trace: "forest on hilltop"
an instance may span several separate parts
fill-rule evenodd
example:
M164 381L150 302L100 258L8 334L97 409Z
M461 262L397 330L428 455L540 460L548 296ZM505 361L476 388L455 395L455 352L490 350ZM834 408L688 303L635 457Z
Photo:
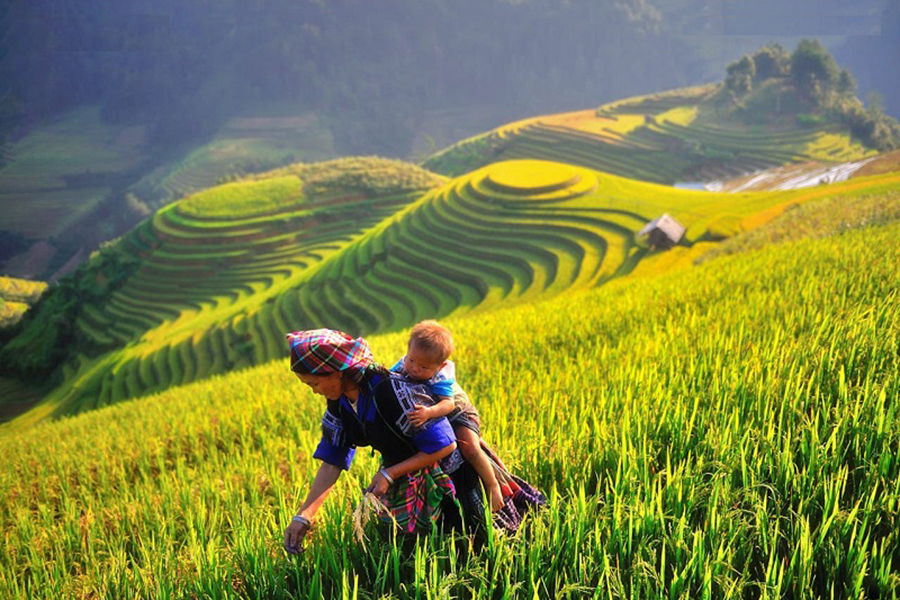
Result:
M762 88L773 80L790 80L797 101L817 112L806 114L798 114L799 124L809 126L830 117L848 126L853 135L871 148L881 151L889 151L900 148L900 126L895 119L885 115L883 101L877 94L870 95L867 107L856 97L857 81L848 69L840 69L834 58L818 40L803 39L790 54L778 44L770 44L728 65L725 87L734 108L752 118L758 118L759 114L775 114L784 110L783 95L780 90L758 93L755 98L751 93L756 88Z

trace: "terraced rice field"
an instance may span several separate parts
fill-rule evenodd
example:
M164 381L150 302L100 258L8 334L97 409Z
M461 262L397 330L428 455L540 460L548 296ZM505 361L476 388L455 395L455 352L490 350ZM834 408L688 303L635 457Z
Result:
M760 127L749 127L721 118L707 104L716 88L706 87L619 101L593 110L530 118L503 126L485 134L459 143L425 161L426 168L449 175L460 174L471 167L507 159L538 159L570 163L638 180L667 184L683 181L726 179L770 167L814 160L841 162L861 159L875 153L852 141L847 131L831 125L782 131L770 131Z
M458 178L400 214L386 226L356 242L312 278L302 294L310 304L315 302L317 286L329 291L325 297L358 299L360 311L349 311L342 326L353 331L392 330L430 315L445 315L455 311L483 310L524 300L597 285L624 267L626 258L638 251L633 233L644 224L643 216L601 207L598 173L569 165L536 161L510 161ZM318 316L326 316L340 310L339 302L319 310ZM350 281L358 290L347 289Z
M99 375L89 377L93 401L101 404L253 363L274 353L270 332L248 328L247 316L302 280L307 270L410 200L411 196L384 197L345 203L340 208L302 201L300 179L293 178L298 203L282 205L281 210L267 210L265 216L250 213L239 219L233 213L226 218L192 216L193 209L177 203L163 209L122 240L119 249L142 259L141 269L102 306L87 309L77 324L79 331L93 341L99 351L122 351L121 360ZM265 180L254 185L271 189ZM277 181L284 186L286 177Z
M198 210L208 198L223 196L222 188L163 209L122 240L119 248L143 261L139 269L103 306L87 307L77 324L80 333L92 341L96 351L80 358L66 369L66 383L22 419L33 420L87 409L281 357L284 331L330 325L358 335L401 329L422 318L454 316L520 304L592 287L632 271L648 253L636 234L646 222L667 211L687 227L684 252L702 248L703 240L727 227L731 233L766 221L790 203L804 200L796 192L724 194L680 190L631 181L573 165L529 160L500 162L425 192L365 198L354 192L335 204L333 194L321 203L302 194L283 193L277 207L240 202L253 185L284 188L292 181L283 169L276 178L225 187L240 192L227 218L203 217Z
M238 276L244 285L230 289L231 300L220 300L201 282L191 286L194 298L184 298L177 314L143 335L143 340L157 345L175 340L203 328L216 329L210 316L221 316L220 301L241 309L240 316L227 323L219 319L217 326L228 348L242 340L254 352L247 358L226 351L227 363L259 362L282 354L278 336L289 325L311 328L323 323L355 333L396 330L424 317L487 309L594 286L631 269L646 251L635 239L635 232L660 211L673 210L694 232L696 219L714 209L715 196L688 192L661 201L649 190L575 166L539 161L512 161L500 163L451 182L382 221L342 249L332 242L326 247L309 247L305 258L290 247L264 255L256 248L277 240L290 245L297 242L293 234L263 235L268 220L246 221L231 244L227 243L220 228L214 245L202 241L210 234L204 222L188 231L177 222L185 218L183 212L164 210L155 222L155 230L185 240L190 250L155 251L143 271L143 281L158 285L179 273L200 282L211 275L210 260L217 263L217 281ZM141 300L119 301L114 308L124 320L130 313L147 314L147 302L162 300L142 282L140 289ZM194 368L179 370L180 381L195 379ZM122 330L120 343L134 336L135 330ZM245 256L255 256L253 267L245 266ZM170 309L176 294L166 289ZM324 223L315 228L320 235L328 229ZM248 270L258 274L254 281L247 280ZM749 201L745 212L759 205ZM287 261L292 252L298 265ZM335 223L335 236L343 225Z
M57 120L43 124L9 149L10 161L0 172L0 228L34 238L48 238L56 235L89 212L112 190L112 181L138 166L144 158L143 133L140 127L114 127L102 124L98 108L80 108Z
M153 194L169 200L179 199L195 192L214 186L226 177L261 170L261 165L273 166L292 162L325 160L336 156L331 135L313 114L290 117L240 117L231 119L219 133L208 143L193 150L184 156L149 175L135 185L137 189L152 190Z
M900 514L900 336L885 334L900 330L900 224L895 220L817 239L796 238L716 259L695 268L638 279L621 279L599 289L446 322L457 339L459 375L483 414L485 436L514 470L548 494L548 508L528 515L527 524L517 535L490 535L482 548L472 551L465 536L436 535L403 541L366 523L366 542L353 534L352 513L379 460L361 451L318 514L304 555L286 556L281 534L313 481L324 401L298 384L283 360L27 430L0 427L0 596L7 598L504 598L893 598L900 594L898 518ZM404 351L407 333L370 337L376 358L388 364ZM535 179L527 190L554 195L565 180ZM509 189L505 176L485 173L483 190Z
M251 318L256 312L266 313L277 295L300 284L310 269L365 230L420 196L443 179L404 162L373 158L353 158L314 164L300 164L207 190L161 210L123 238L100 252L119 255L113 260L139 264L139 269L101 303L83 305L75 323L73 360L64 370L56 399L42 407L43 415L85 408L251 364L275 352L268 331L260 332ZM96 283L121 277L121 272L101 272ZM278 314L273 322L285 325Z

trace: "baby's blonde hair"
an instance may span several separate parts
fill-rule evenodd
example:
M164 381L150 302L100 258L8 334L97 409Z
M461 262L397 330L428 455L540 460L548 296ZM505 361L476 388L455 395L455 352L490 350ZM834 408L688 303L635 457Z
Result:
M411 331L409 342L409 346L414 346L419 349L432 355L441 363L447 360L454 350L452 335L449 330L434 320L425 320L416 324Z

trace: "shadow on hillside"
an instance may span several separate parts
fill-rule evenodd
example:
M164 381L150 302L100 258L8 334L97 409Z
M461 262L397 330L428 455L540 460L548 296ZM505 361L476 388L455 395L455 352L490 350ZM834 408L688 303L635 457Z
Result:
M20 402L10 402L0 403L0 424L11 420L23 414L35 406L40 402L40 398L35 400Z

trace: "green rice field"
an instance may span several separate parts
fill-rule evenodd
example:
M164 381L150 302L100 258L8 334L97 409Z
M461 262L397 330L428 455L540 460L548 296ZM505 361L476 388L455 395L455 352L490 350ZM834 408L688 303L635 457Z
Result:
M484 415L484 435L513 469L547 493L549 507L528 517L526 527L514 536L492 535L483 549L472 552L465 537L434 536L403 544L366 525L367 542L353 536L350 516L377 463L364 451L320 512L306 553L296 559L281 551L282 532L308 489L323 402L297 383L283 359L58 421L0 430L0 596L12 598L586 598L891 598L900 593L900 463L898 459L900 376L900 223L889 216L816 236L802 233L776 243L736 245L729 254L665 269L666 255L649 256L629 275L592 288L491 312L473 312L445 321L456 337L459 377ZM404 352L405 331L370 337L376 357L388 364ZM755 230L795 230L777 217Z
M102 304L85 306L75 321L77 333L90 343L66 364L56 389L17 422L22 425L91 409L282 357L281 335L285 331L326 325L357 334L397 331L428 317L458 317L542 300L595 287L633 272L649 256L647 246L636 234L649 221L667 211L686 226L685 242L672 257L696 254L708 243L756 227L789 207L823 195L873 193L897 187L897 176L891 174L808 190L771 193L719 194L670 188L624 179L573 165L535 160L503 161L448 181L408 164L372 159L346 159L341 169L331 162L307 171L286 169L209 189L164 208L110 248L139 262L139 268Z
M165 163L136 182L133 188L144 197L157 199L156 204L161 205L216 185L224 178L243 175L288 163L325 160L336 156L330 133L313 113L287 116L252 116L231 118L212 139Z
M50 238L58 234L87 214L100 203L124 174L140 166L145 159L145 134L143 126L115 127L104 124L98 107L84 107L69 113L57 120L43 124L9 148L9 163L0 170L0 208L3 212L2 229L34 238Z
M524 119L456 144L417 165L372 156L296 163L333 154L332 139L314 114L233 118L208 144L158 167L127 188L137 199L154 197L162 207L130 231L99 249L75 276L50 286L0 277L0 322L25 319L2 333L0 404L0 599L243 598L439 599L598 598L897 598L900 593L900 179L894 154L877 156L828 119L745 122L723 108L718 87L710 85L620 100L595 109ZM282 548L283 531L310 489L324 403L288 371L285 331L328 327L367 337L378 361L390 366L404 353L410 326L432 317L453 330L458 378L482 413L484 436L512 471L537 486L549 500L514 536L491 530L481 548L465 532L400 539L376 523L353 517L379 460L363 450L319 512L305 554L289 557ZM75 113L22 139L0 177L0 203L29 200L9 214L10 230L28 236L63 232L107 194L109 181L140 166L143 130L107 130L93 109ZM726 178L779 165L833 164L872 159L850 180L793 190L721 193L675 188L672 183ZM684 226L684 237L670 250L657 250L638 232L665 212ZM91 125L95 142L77 136L78 123ZM49 177L37 177L44 161L57 165ZM90 173L92 160L108 164L103 173ZM27 357L50 357L47 370Z

